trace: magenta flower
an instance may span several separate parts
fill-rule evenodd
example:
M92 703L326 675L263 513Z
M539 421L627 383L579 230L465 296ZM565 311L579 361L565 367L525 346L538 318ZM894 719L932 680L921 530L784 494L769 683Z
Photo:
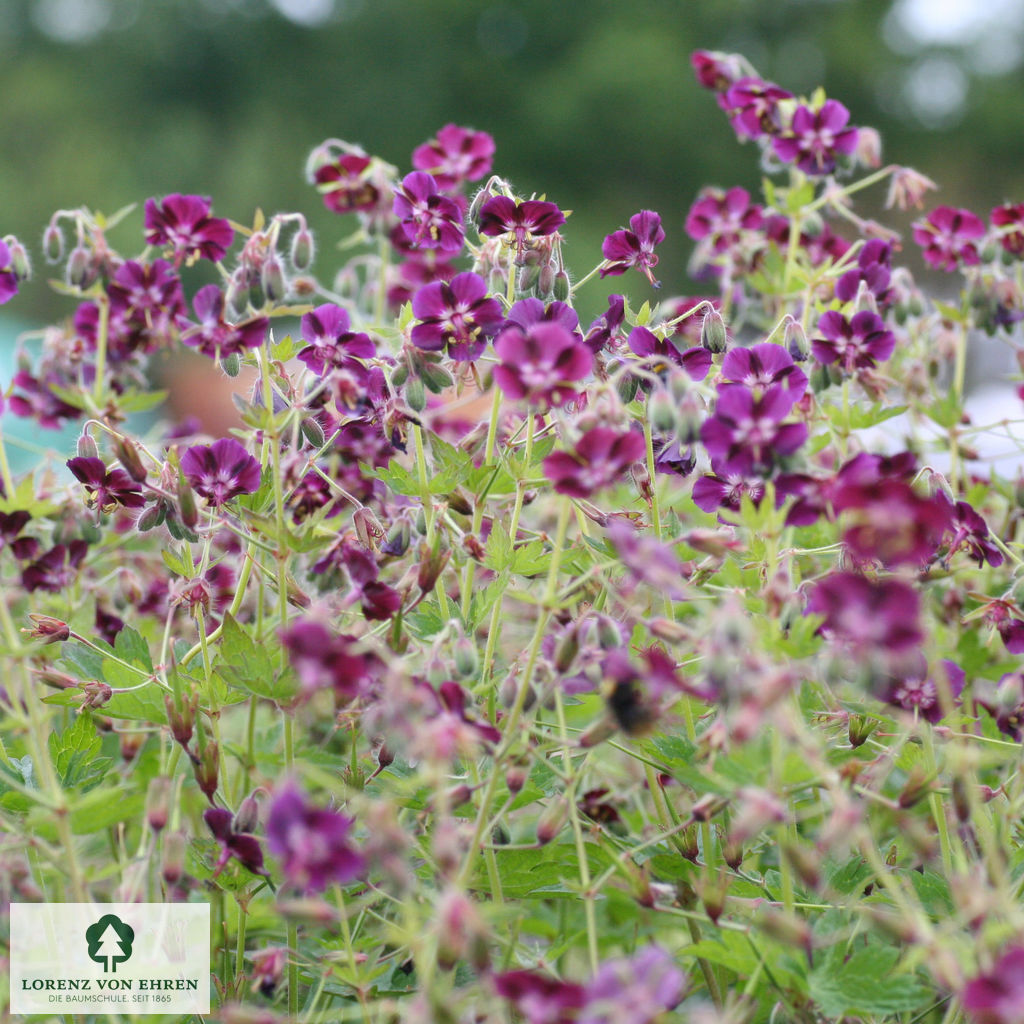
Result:
M419 322L413 326L410 337L413 344L422 349L432 351L446 349L452 358L461 361L472 361L480 355L486 346L486 341L497 333L504 320L501 303L488 295L487 284L481 276L471 271L458 274L449 282L436 281L418 290L412 300L413 313Z
M594 359L592 352L584 345L578 335L572 333L559 323L543 320L524 329L514 323L504 328L494 341L494 349L501 362L493 371L494 379L506 396L536 404L559 404L577 395L576 383L586 377L593 369Z
M323 196L324 204L329 210L340 214L371 211L376 207L380 199L380 190L371 179L371 159L364 155L344 154L331 163L323 164L315 170L314 179Z
M767 135L776 135L783 129L778 105L784 100L793 99L793 94L773 83L752 77L745 77L733 83L727 90L722 100L722 105L728 113L733 127L739 137L757 139Z
M981 974L969 981L960 995L960 1001L972 1024L1020 1024L1024 1019L1024 946L1012 946L998 959L991 970Z
M494 985L498 994L513 1004L527 1024L571 1024L578 1019L578 1011L585 1005L586 997L583 986L575 983L559 981L549 976L528 970L513 970L494 975Z
M919 600L917 592L905 582L890 578L873 582L862 575L848 572L835 572L815 584L806 607L806 613L824 615L822 629L858 649L866 652L880 648L899 652L918 645L924 639L919 620Z
M462 249L464 238L462 220L462 210L454 200L440 194L437 183L432 175L418 170L407 175L395 190L393 202L393 212L399 219L404 236L412 246L419 249L435 249L445 253L454 253Z
M664 240L665 236L658 213L644 210L630 217L630 230L619 230L607 236L602 245L602 252L606 262L600 270L600 277L623 274L630 268L635 267L646 277L653 287L661 286L652 276L652 269L658 264L658 258L653 249Z
M1000 550L991 539L989 527L983 517L966 501L957 501L954 505L944 491L938 491L935 498L949 506L950 531L952 535L947 542L947 558L960 549L966 550L969 556L977 561L979 567L986 562L993 567L1003 564L1004 558Z
M292 622L281 638L304 693L308 696L321 689L331 689L339 702L347 703L365 691L371 679L372 661L369 655L358 653L358 640L353 636L335 633L316 620L300 618Z
M801 422L784 424L782 420L790 413L793 405L791 394L784 386L774 385L759 395L738 384L720 389L714 412L701 426L701 439L711 458L726 472L746 472L751 469L771 466L778 457L793 454L807 438L807 425Z
M791 398L794 405L802 398L808 385L808 378L782 346L767 342L753 345L748 348L738 347L731 349L724 357L722 365L722 382L742 385L753 392L769 389L779 384Z
M449 124L438 131L435 138L416 148L412 155L412 166L418 170L431 173L441 190L449 190L465 181L474 181L483 177L491 171L495 146L494 140L489 134Z
M686 976L676 965L671 955L658 946L648 945L630 957L610 960L603 963L585 988L585 1005L578 1019L579 1024L653 1024L678 1005L686 990Z
M87 489L89 507L98 507L102 512L109 513L113 511L119 506L127 508L139 508L145 504L145 499L139 486L128 474L125 470L116 467L108 471L102 460L97 457L76 457L67 461L67 465L73 474Z
M496 196L484 203L479 212L479 234L496 237L510 233L516 242L517 260L521 260L527 236L545 236L555 233L565 222L565 217L555 203L537 200L516 201L505 196Z
M905 480L886 478L868 483L850 482L837 486L832 495L832 505L835 511L843 515L845 522L843 541L855 559L861 562L877 560L887 567L906 565L920 566L932 558L941 539L951 526L949 501L920 495Z
M764 221L761 206L750 203L750 194L744 188L734 187L725 192L718 189L704 189L691 207L685 222L685 231L695 240L704 240L706 245L715 253L721 253L730 249L740 240L742 233L759 229Z
M375 345L366 334L351 331L348 312L335 304L323 304L303 316L301 322L301 330L306 346L298 352L297 358L311 370L321 376L332 370L345 370L353 373L359 381L365 376L365 368L357 359L373 359L377 354Z
M73 540L67 545L59 543L26 567L21 573L22 585L29 591L42 590L56 594L73 584L78 575L78 570L87 553L88 545L85 540Z
M362 855L347 842L354 820L333 810L312 808L294 782L286 781L277 790L271 803L267 824L267 838L269 851L281 861L282 869L288 883L307 893L321 892L334 883L345 884L362 875L366 869L366 863Z
M755 506L759 505L765 494L765 480L751 472L747 462L740 460L732 466L719 460L712 460L712 473L704 475L693 484L692 499L696 505L704 511L711 512L719 508L723 508L735 511L740 510L743 496L748 496Z
M990 215L991 224L997 229L999 241L1005 252L1017 257L1024 256L1024 204L1006 204L993 208Z
M860 286L863 283L881 307L890 304L895 297L894 292L890 287L891 273L892 243L877 239L871 239L862 248L858 256L857 266L847 270L835 283L835 296L844 302L850 302L856 299Z
M633 353L645 360L651 360L649 368L656 372L662 372L673 365L681 367L694 381L701 381L706 378L713 361L712 353L701 346L694 346L683 350L678 347L673 336L663 339L644 326L637 326L630 333L627 339L628 346Z
M972 266L981 263L976 243L985 235L986 229L983 221L970 211L946 206L938 206L923 220L913 224L913 238L923 249L923 258L933 267L951 272L961 265Z
M804 105L797 107L787 130L771 139L775 153L783 161L796 164L807 175L824 175L835 171L837 154L849 155L856 149L858 134L857 128L847 127L850 116L848 109L836 100L826 100L820 109L815 111Z
M18 278L13 269L13 262L9 246L0 238L0 304L6 303L18 293Z
M261 465L237 440L226 438L217 441L212 445L196 445L189 448L181 458L181 470L196 493L206 498L215 506L219 506L239 494L257 492L261 481Z
M225 318L225 297L219 286L212 284L199 289L193 299L193 307L199 322L185 331L181 339L184 344L197 349L203 354L214 359L234 355L240 355L247 350L259 347L265 339L269 323L267 317L256 317L237 324L229 323Z
M221 848L221 852L213 877L217 877L231 858L237 859L248 871L263 877L269 877L269 873L264 866L262 850L256 837L243 831L236 831L232 813L227 809L211 806L204 811L203 817Z
M912 713L933 724L938 723L944 716L937 683L927 675L927 666L923 661L920 670L901 677L887 680L882 698L888 703ZM944 658L938 670L945 675L949 695L954 704L958 704L965 682L965 672L954 662Z
M26 369L15 374L11 383L20 390L9 397L10 410L17 416L34 418L40 427L47 429L60 429L64 421L79 419L81 410L58 397L50 388L51 383L65 388L69 382L56 372L52 372L35 376Z
M720 92L726 89L741 76L740 64L735 55L712 51L698 50L691 53L691 64L698 82L704 88Z
M624 296L620 295L609 295L607 310L592 321L584 338L584 342L595 355L618 338L618 333L625 319Z
M571 452L553 452L543 460L543 470L557 492L574 497L588 498L597 491L614 484L620 480L632 464L644 457L644 439L639 432L631 430L621 432L605 427L594 427L584 433Z
M822 337L812 339L811 346L815 357L822 363L831 364L836 363L845 371L850 373L857 369L874 368L878 362L889 359L895 347L895 337L878 314L865 310L857 313L849 320L837 310L829 310L822 315L818 322L817 328Z
M553 322L559 324L582 340L580 332L578 315L572 307L561 301L553 301L545 305L540 299L529 297L515 302L510 308L506 317L506 325L514 324L525 330L535 324L546 322Z
M184 259L203 258L217 262L224 257L234 238L234 230L226 219L211 217L211 199L194 195L170 194L159 203L154 199L147 199L145 206L145 239L148 244L172 246L177 264Z

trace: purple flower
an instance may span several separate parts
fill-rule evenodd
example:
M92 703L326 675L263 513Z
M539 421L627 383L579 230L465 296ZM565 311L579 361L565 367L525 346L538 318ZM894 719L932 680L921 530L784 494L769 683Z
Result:
M77 577L79 567L87 554L88 544L83 540L73 540L67 545L59 543L25 568L22 573L22 585L29 591L42 590L53 593L57 593L72 585Z
M224 316L225 302L223 291L216 285L212 284L199 289L193 299L193 307L199 322L184 332L181 339L184 344L196 348L203 354L213 359L242 354L245 350L259 347L265 339L270 320L265 317L257 317L235 324L228 323Z
M777 457L793 454L807 438L807 425L801 422L784 424L780 422L791 412L793 404L790 392L782 385L774 385L759 395L740 385L731 385L720 389L713 416L706 419L701 427L701 439L711 458L728 472L771 466Z
M494 975L494 985L498 994L513 1004L527 1024L570 1024L577 1020L577 1013L584 1005L586 998L583 986L569 982L563 982L537 972L525 970L513 970Z
M691 55L691 64L698 82L703 88L722 92L741 76L740 63L735 55L703 50L696 50Z
M936 682L927 676L927 666L922 657L922 664L918 672L908 673L901 677L887 679L882 697L887 703L916 714L932 724L939 722L944 715ZM939 671L945 674L949 695L954 704L958 704L965 682L965 672L954 662L945 658L940 665Z
M11 411L20 417L33 417L41 427L48 429L60 429L65 420L77 420L81 415L81 410L59 398L49 387L50 383L65 387L69 383L55 372L47 373L37 377L27 371L20 371L14 375L12 382L21 392L10 395L9 402Z
M835 284L835 296L844 302L855 301L862 281L881 307L889 304L895 299L895 292L890 288L891 272L892 243L877 239L870 239L859 252L857 266L846 271Z
M970 211L946 206L938 206L924 220L913 223L913 238L923 249L923 258L933 267L947 271L955 271L960 264L970 266L980 264L980 256L975 243L985 235L986 229L983 221Z
M654 361L648 368L659 373L667 370L671 364L683 368L692 380L699 381L704 380L710 370L713 359L711 352L699 345L682 350L677 345L674 338L661 338L646 327L637 325L630 333L627 340L628 347L636 355L646 360Z
M993 208L990 215L991 225L997 229L999 241L1005 252L1017 257L1024 256L1024 204L1006 204Z
M449 124L438 131L434 139L416 148L412 155L412 164L417 170L427 172L433 175L440 190L450 190L462 182L478 180L491 171L495 146L494 140L489 134Z
M793 94L775 84L753 77L745 77L733 83L724 94L722 105L728 113L733 127L739 137L757 139L767 135L777 135L782 128L779 104L784 100L793 99Z
M722 253L732 248L740 239L743 232L754 231L761 227L763 221L762 208L758 205L751 205L750 195L745 189L734 187L726 192L716 189L703 189L689 211L685 224L685 231L695 240L704 240L706 245L715 253Z
M261 481L261 465L237 440L226 438L217 441L212 445L198 445L190 447L181 458L181 469L189 483L198 494L206 498L215 506L219 506L239 494L257 492Z
M18 278L13 269L13 259L8 245L0 238L0 304L6 303L18 293Z
M496 334L504 320L500 302L488 295L487 284L481 276L470 271L455 275L450 282L437 281L427 285L415 293L412 302L413 313L419 322L411 330L411 342L419 348L430 351L445 349L454 360L473 361L483 352L487 340Z
M960 995L961 1004L968 1014L972 1024L1020 1024L1024 1019L1024 947L1012 945L996 962L991 970L974 978L967 983Z
M534 404L558 404L577 395L576 384L593 370L594 356L577 335L572 333L559 323L551 321L540 321L524 329L513 323L502 330L495 340L494 349L501 362L494 370L494 379L507 397L526 400Z
M630 230L619 230L607 236L602 244L602 252L606 262L601 268L600 276L624 274L629 268L634 267L644 274L653 287L659 287L659 283L653 278L652 269L658 264L658 258L653 249L665 239L660 217L656 212L643 210L630 218Z
M167 244L173 248L177 264L188 258L198 257L217 262L224 257L234 238L234 231L227 220L210 216L211 202L209 198L193 195L170 194L159 203L154 199L147 200L145 206L145 239L148 244L157 245Z
M908 584L898 579L882 579L874 582L857 573L837 572L829 575L816 584L807 603L806 613L825 616L821 628L864 652L880 648L899 652L918 645L924 640L919 619L919 600L917 592Z
M719 508L724 508L734 511L740 510L743 496L748 496L755 506L759 505L765 493L765 483L762 478L753 474L742 460L732 468L718 460L712 460L712 473L703 476L693 484L692 499L696 505L704 511L711 512Z
M529 297L515 302L510 308L506 317L506 325L514 324L525 330L535 324L546 322L553 322L559 324L582 340L579 330L579 321L578 316L572 307L561 301L553 301L545 305L540 299Z
M422 171L414 171L407 175L395 190L393 202L393 212L400 219L402 231L410 244L419 249L435 249L445 253L454 253L462 248L464 237L462 223L462 211L455 201L439 193L437 183L433 176Z
M809 175L824 175L835 171L837 154L850 155L856 149L858 135L857 128L847 127L850 116L848 109L836 100L826 100L820 109L815 111L804 105L797 107L789 127L783 134L775 136L772 141L776 155L785 162L795 162L800 170Z
M341 214L359 211L371 211L376 207L380 197L380 190L371 179L371 160L368 156L348 153L341 156L332 162L319 166L314 173L314 179L323 196L325 206L331 211Z
M1002 553L990 538L989 528L983 517L966 501L957 501L954 505L944 491L938 491L935 498L950 506L949 516L951 536L947 545L947 558L962 548L966 550L970 557L977 560L979 567L986 562L993 567L1001 565L1004 560Z
M297 358L311 370L321 376L333 369L345 370L353 373L359 381L365 376L365 368L356 359L373 359L376 355L376 348L367 334L351 332L348 312L335 304L323 304L303 316L301 322L301 330L306 346L298 352Z
M145 499L137 482L133 480L125 470L116 467L108 471L102 460L97 457L76 457L67 461L67 465L75 477L85 486L88 493L88 503L90 507L98 507L102 512L110 513L120 506L128 508L139 508L145 504Z
M686 976L676 965L671 955L658 946L649 945L630 957L605 961L585 988L585 1005L578 1019L580 1024L652 1024L680 1003L686 988Z
M808 380L803 371L795 365L794 360L782 346L767 342L753 345L748 348L739 347L731 349L724 357L722 367L722 382L742 385L753 392L779 385L789 394L794 404L802 398L807 388Z
M554 452L543 460L543 470L557 492L574 497L587 498L599 490L618 482L633 463L644 456L644 441L641 434L632 430L621 432L605 427L594 427L584 433L571 452Z
M517 261L521 260L527 236L543 236L552 234L565 223L565 217L555 203L537 200L516 201L505 196L496 196L484 203L479 213L479 230L482 235L497 236L512 234L516 245Z
M372 665L371 656L357 652L357 637L332 632L323 624L313 619L297 619L280 635L304 693L309 696L321 689L332 689L338 702L347 703L363 693L370 682Z
M619 329L623 324L625 316L625 310L624 295L609 295L608 300L608 309L590 324L584 342L595 355L610 344L617 337Z
M895 347L895 334L887 329L879 314L866 310L857 313L849 320L835 309L822 314L816 327L823 337L813 339L811 343L813 353L820 362L829 364L836 363L847 372L852 372L856 369L874 368L878 362L889 359Z
M264 865L262 850L257 839L252 835L235 830L232 813L225 808L211 807L205 810L203 817L222 849L213 877L217 877L230 859L235 858L249 871L259 876L270 877Z
M364 857L347 842L354 820L332 810L312 808L294 782L287 781L274 793L267 822L268 849L281 861L283 872L288 882L307 893L321 892L333 883L345 884L360 876L367 869Z

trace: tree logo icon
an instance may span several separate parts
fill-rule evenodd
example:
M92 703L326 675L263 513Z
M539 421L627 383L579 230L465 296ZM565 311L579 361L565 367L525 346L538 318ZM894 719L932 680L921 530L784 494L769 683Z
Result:
M104 972L116 973L116 964L126 962L132 955L132 946L135 936L133 928L115 915L108 913L87 929L85 935L88 945L88 955L93 961L104 964Z

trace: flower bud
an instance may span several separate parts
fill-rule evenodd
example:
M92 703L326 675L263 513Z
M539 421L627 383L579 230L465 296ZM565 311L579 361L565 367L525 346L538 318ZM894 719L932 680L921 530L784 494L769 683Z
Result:
M784 345L788 353L795 362L804 362L810 357L811 349L805 332L799 321L789 320L786 325L784 336Z
M854 153L856 159L862 166L874 169L881 166L881 140L879 132L874 128L867 126L858 126L856 147Z
M801 948L806 951L811 950L812 936L808 923L795 914L767 904L762 904L757 915L757 923L769 936L778 940L783 944Z
M554 278L552 293L555 300L562 302L568 302L571 292L571 286L568 274L564 270L560 270L556 274Z
M91 257L89 252L84 246L78 245L71 252L66 267L66 279L69 285L78 288L85 288L88 284L92 275Z
M198 695L188 698L177 700L174 695L167 693L164 697L168 720L173 737L185 749L192 738L195 716L198 706Z
M301 422L300 429L303 436L308 444L315 449L319 450L323 447L326 441L323 429L318 420L314 417L310 416L304 418Z
M517 281L517 292L521 294L526 294L537 284L540 276L540 267L536 265L526 264L519 271Z
M274 303L281 301L287 295L287 286L282 263L276 255L272 254L265 260L261 269L260 282L267 301Z
M870 719L863 715L851 714L848 721L848 738L852 747L856 748L862 745L878 727L878 721Z
M147 532L157 527L163 523L166 513L163 501L159 501L145 508L137 521L136 526L139 532Z
M459 677L465 679L475 678L479 670L479 656L476 645L466 637L462 637L454 645L454 666Z
M163 837L162 846L162 861L161 868L163 879L169 884L173 885L179 881L183 872L187 846L187 838L185 834L179 831L168 833Z
M84 431L79 437L77 443L77 456L85 458L99 458L99 450L96 441L88 431Z
M227 355L222 356L220 360L220 367L229 378L235 378L239 375L241 367L240 356L234 352Z
M158 833L167 825L169 809L169 802L172 786L172 779L162 776L157 776L150 780L147 790L145 807L147 822L154 832Z
M729 877L725 872L720 870L714 878L705 878L700 887L700 899L705 910L712 922L716 925L724 909L726 897L729 885Z
M932 787L932 778L928 776L920 766L915 765L909 773L908 780L898 798L899 805L903 808L909 808L931 793Z
M112 689L107 683L99 681L82 682L81 688L87 697L81 705L82 709L87 708L100 708L109 701L112 695Z
M620 399L624 404L628 404L633 401L637 393L639 381L633 374L626 372L617 378L616 385L616 390Z
M707 350L715 354L726 352L728 342L726 327L722 315L713 307L704 317L701 329L701 345Z
M70 628L66 622L49 616L33 613L29 613L29 617L36 625L28 632L30 637L43 640L47 644L68 640L70 635Z
M607 713L591 725L579 736L578 742L581 748L588 749L598 745L613 736L618 730L618 726L613 716Z
M200 754L198 761L193 764L193 768L196 781L200 789L211 802L217 789L219 773L219 748L217 742L211 739L207 741Z
M563 794L551 800L538 819L536 830L537 840L540 845L545 845L555 838L567 822L568 816L568 803Z
M28 254L23 244L15 236L8 236L5 240L8 247L11 261L11 269L18 281L26 281L31 275L31 265Z
M416 413L422 412L426 406L426 395L423 381L418 377L410 377L405 384L404 395L406 403L411 410Z
M810 382L812 391L816 394L820 394L832 386L832 382L828 366L822 363L816 363L812 369L810 375Z
M181 522L190 529L195 527L199 519L199 515L194 492L185 477L181 475L178 482L177 493Z
M514 795L518 794L524 786L529 776L530 769L530 765L527 760L522 763L516 763L509 766L506 771L505 780L510 793Z
M411 527L407 518L402 517L393 524L388 532L386 540L381 546L382 553L398 557L404 555L409 545L411 538Z
M259 809L255 794L251 793L243 799L234 817L233 830L239 833L253 833L257 828L259 821Z
M65 248L65 240L59 225L51 222L44 231L42 245L45 259L47 263L54 264L59 263L63 257Z
M659 386L650 396L647 403L647 416L653 430L660 434L673 434L677 428L676 406L671 396L665 388Z
M579 652L579 627L577 623L572 623L562 631L555 646L554 659L554 669L560 674L568 671Z
M536 291L539 298L546 299L550 297L554 289L555 273L553 268L550 263L546 263L541 267L539 277L536 284Z
M135 482L140 483L145 482L147 478L147 472L142 462L137 448L133 442L117 436L113 441L112 446L117 459Z
M419 556L420 560L418 568L417 583L422 593L430 593L434 588L438 579L451 556L450 550L442 551L433 551L423 542L419 548Z
M298 271L304 271L312 265L315 257L315 243L312 233L306 228L301 228L294 236L291 243L290 260L293 267Z

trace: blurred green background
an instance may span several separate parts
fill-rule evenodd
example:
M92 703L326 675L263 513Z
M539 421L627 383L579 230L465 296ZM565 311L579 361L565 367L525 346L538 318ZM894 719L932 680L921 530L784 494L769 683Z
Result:
M821 84L851 109L854 123L881 129L884 160L917 166L943 186L935 201L986 209L1004 199L1022 200L1024 0L641 0L627 5L615 0L301 0L0 0L0 233L18 233L37 256L43 228L53 208L85 205L108 212L135 201L140 208L113 241L127 253L141 246L141 203L146 197L176 191L210 194L217 214L248 222L255 207L311 213L322 246L318 269L329 278L340 259L332 244L353 228L326 210L301 176L306 154L331 135L355 142L406 171L411 149L449 121L488 130L497 140L496 168L526 194L536 190L572 210L566 256L578 277L600 260L600 239L643 207L660 211L668 234L659 271L667 294L686 292L687 241L681 223L700 185L758 185L756 149L738 144L711 96L695 84L688 57L694 48L742 51L765 76L799 93ZM3 312L38 323L71 311L40 279ZM611 289L595 283L583 299L596 308ZM638 278L629 285L638 294L648 286Z

